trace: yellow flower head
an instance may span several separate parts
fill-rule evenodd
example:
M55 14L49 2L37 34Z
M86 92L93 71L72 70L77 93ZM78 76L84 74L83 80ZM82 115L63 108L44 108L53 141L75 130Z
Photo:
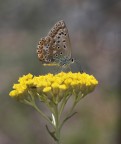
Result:
M79 73L81 72L76 73L68 72L69 73L62 72L60 73L55 75L51 74L37 76L33 76L32 74L25 75L19 78L18 83L13 85L13 90L8 94L12 97L18 98L17 97L25 99L28 98L29 94L30 96L32 92L38 96L40 97L38 98L44 100L42 101L47 101L47 100L51 101L55 103L59 103L63 98L73 95L77 97L86 95L94 90L95 86L97 86L98 82L95 78L94 76L86 74L87 73Z

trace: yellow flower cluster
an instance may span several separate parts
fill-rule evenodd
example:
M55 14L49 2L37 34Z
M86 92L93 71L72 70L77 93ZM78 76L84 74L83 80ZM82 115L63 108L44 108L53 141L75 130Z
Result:
M48 99L53 101L57 103L61 101L62 98L67 96L70 95L76 95L83 94L84 96L89 93L93 91L95 87L98 83L94 76L86 74L87 73L74 73L70 72L66 73L62 72L61 73L54 75L53 74L49 74L41 76L34 76L31 74L25 75L19 78L18 82L19 82L18 84L14 84L13 87L14 90L13 90L8 94L12 97L19 99L25 99L30 95L28 94L33 93L38 96L39 95L43 101Z

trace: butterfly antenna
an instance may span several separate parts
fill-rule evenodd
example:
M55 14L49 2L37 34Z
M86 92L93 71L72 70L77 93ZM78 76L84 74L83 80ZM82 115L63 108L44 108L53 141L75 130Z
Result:
M79 64L79 69L82 74L84 72L82 66L81 67L80 62L82 61L75 59L75 62L78 66Z

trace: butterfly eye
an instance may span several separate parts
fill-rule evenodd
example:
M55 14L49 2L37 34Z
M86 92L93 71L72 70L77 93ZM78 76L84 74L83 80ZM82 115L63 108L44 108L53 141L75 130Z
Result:
M73 58L71 59L72 63L74 63L74 59Z

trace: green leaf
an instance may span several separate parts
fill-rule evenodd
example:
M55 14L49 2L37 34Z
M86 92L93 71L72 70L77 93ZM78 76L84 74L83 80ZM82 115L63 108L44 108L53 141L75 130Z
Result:
M48 132L52 137L55 141L59 141L58 140L55 135L55 131L53 131L53 132L49 130L48 126L46 124L46 128Z

